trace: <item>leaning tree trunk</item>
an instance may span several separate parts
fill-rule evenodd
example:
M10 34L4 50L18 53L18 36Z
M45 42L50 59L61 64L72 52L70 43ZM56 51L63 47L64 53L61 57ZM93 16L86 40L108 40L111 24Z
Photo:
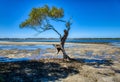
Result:
M64 48L64 45L69 33L69 30L64 30L64 34L62 38L61 39L61 50L63 54L63 59L67 59L70 60L71 59L67 54Z

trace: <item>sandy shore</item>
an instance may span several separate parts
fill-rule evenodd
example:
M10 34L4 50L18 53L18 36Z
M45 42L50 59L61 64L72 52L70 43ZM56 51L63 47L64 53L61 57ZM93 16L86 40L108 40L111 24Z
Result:
M4 42L0 41L0 45L46 45L59 44L59 42L12 42L2 41ZM102 44L103 45L105 44L101 43L72 43L68 42L64 44L69 45L76 45L74 44L79 45L97 45L95 44L100 45Z
M7 78L9 79L5 81L10 81L8 80L20 82L21 81L25 82L26 81L38 82L40 81L44 82L48 81L71 82L120 82L120 48L111 45L105 44L94 44L86 43L88 44L74 43L66 43L67 46L65 48L66 51L71 58L74 58L78 60L78 62L65 62L60 59L61 57L62 59L62 53L60 52L58 56L56 53L56 51L54 47L53 48L49 48L43 49L39 48L34 50L30 50L22 49L23 50L18 49L14 49L0 50L0 61L4 61L3 62L0 62L0 78L4 79ZM0 42L1 45L42 45L44 44L45 46L53 44L57 44L58 43L50 42ZM17 62L11 62L12 60L19 61ZM26 61L30 61L31 62L26 62ZM9 62L10 62L12 63L6 63ZM7 59L7 62L4 62L6 61Z
M59 44L59 42L9 42L5 41L7 42L4 41L2 42L0 42L0 45L34 45L43 44L47 45L50 44ZM73 44L71 43L65 43L68 44Z

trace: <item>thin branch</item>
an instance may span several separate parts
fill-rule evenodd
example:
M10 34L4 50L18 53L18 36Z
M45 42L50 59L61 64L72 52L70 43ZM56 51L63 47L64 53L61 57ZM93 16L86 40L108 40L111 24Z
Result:
M50 24L49 23L49 22L46 18L45 20L47 24L42 23L45 25L42 27L40 26L39 29L38 29L34 27L30 27L33 29L38 32L36 33L38 34L34 34L37 35L48 30L52 30L56 32L60 37L61 39L62 37L62 35ZM38 21L40 25L41 22L39 21ZM38 30L41 29L43 31ZM65 22L65 21L64 20L64 22Z
M49 25L49 20L45 19L47 24L49 28L50 29L51 29L57 33L60 37L61 39L62 37L62 36L50 23Z
M36 36L43 32L46 32L44 31L38 31L40 32L36 31L38 32L33 36Z
M60 22L58 21L63 22L67 22L64 20L52 18L51 20L53 20L57 22Z
M36 28L31 28L33 29L38 32L36 33L38 34L34 34L37 35L41 33L51 29L57 33L60 37L61 38L62 38L61 34L53 27L51 28L42 30L42 31L37 30Z
M60 37L61 39L62 37L62 36L54 27L50 28L57 33Z
M39 25L41 25L41 23L39 19L38 21ZM39 28L43 30L44 30L44 28L40 26L40 27Z
M72 25L71 19L72 21L71 17L66 23L66 27L68 32L70 30L70 26Z
M34 27L32 27L30 28L36 31L36 32L41 33L47 30L44 29L45 28L39 27L43 29L41 30L41 31Z

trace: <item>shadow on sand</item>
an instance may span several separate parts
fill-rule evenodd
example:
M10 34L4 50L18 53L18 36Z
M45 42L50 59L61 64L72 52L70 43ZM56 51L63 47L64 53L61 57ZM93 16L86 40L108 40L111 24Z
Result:
M46 59L38 61L32 60L31 61L29 60L9 62L0 62L0 77L3 78L3 81L8 82L39 82L43 81L41 82L54 81L61 81L61 79L63 79L69 76L70 75L78 74L79 72L79 68L81 67L77 67L74 65L82 64L80 63L92 66L100 67L100 65L104 65L107 66L112 65L112 61L108 60L102 60L92 59L88 59L76 58L78 59L73 59L77 61L72 61L68 62L62 61L60 59L60 63L58 58L57 60L56 58L57 62L52 61L46 62ZM120 72L119 70L115 70L118 72Z
M88 65L97 67L101 67L99 66L102 65L108 66L113 65L112 60L102 59L93 59L81 58L76 58L75 60L78 62Z
M4 78L3 79L3 81L8 82L42 82L40 81L44 82L51 81L60 80L60 79L68 77L70 75L76 74L80 72L75 68L73 67L65 67L60 65L59 63L55 62L51 62L35 61L18 61L16 62L1 62L0 65L0 77Z

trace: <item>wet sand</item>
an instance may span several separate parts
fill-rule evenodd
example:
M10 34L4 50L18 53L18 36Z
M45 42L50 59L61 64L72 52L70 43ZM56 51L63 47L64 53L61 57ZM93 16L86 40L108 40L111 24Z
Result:
M7 48L3 49L0 50L0 56L11 58L34 58L32 59L38 58L36 59L43 58L62 58L62 53L60 52L57 56L56 51L56 49L51 45L54 44L58 44L58 42L54 43L55 42L0 42L0 45L11 45L7 50ZM109 59L119 61L120 59L120 48L118 48L118 47L107 44L96 44L86 43L88 44L84 43L66 43L65 49L68 55L73 58L80 58L97 59ZM46 48L38 48L40 47L35 45L43 45L41 46ZM13 45L17 45L17 47L13 48L12 49L12 44ZM23 46L19 49L20 45L25 45L25 47ZM33 49L31 49L31 47L35 48ZM32 46L33 45L34 45L36 46ZM48 46L50 47L45 47ZM5 46L7 47L9 46ZM27 45L27 49L26 47ZM10 47L11 49L9 49Z
M71 58L75 58L77 61L78 62L73 61L69 62L66 62L61 59L62 57L62 53L60 52L57 56L55 48L38 49L34 50L22 50L16 49L0 50L0 56L2 57L6 57L0 59L2 61L3 59L3 62L0 62L0 77L4 80L6 77L9 80L20 82L21 81L25 82L26 81L38 82L40 81L44 82L49 81L70 82L120 82L120 48L111 45L105 44L93 44L87 43L89 44L73 43L67 43L65 49L67 50L66 51ZM1 45L32 45L43 44L47 46L47 45L51 44L55 44L57 43L45 42L44 43L40 42L0 42ZM7 63L15 59L16 62ZM9 60L8 62L4 62L5 60Z

